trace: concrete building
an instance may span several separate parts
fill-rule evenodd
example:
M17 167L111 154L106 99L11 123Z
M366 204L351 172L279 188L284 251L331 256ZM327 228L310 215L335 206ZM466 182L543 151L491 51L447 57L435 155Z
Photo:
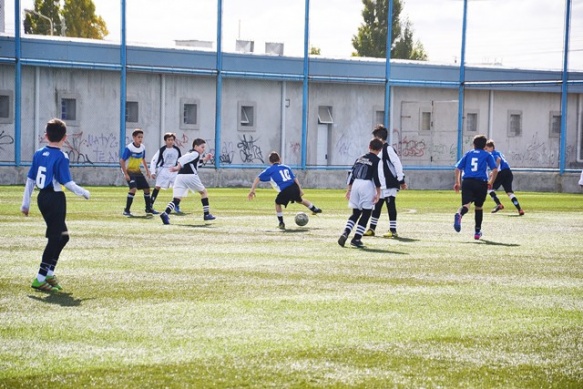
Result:
M182 151L188 151L195 138L205 138L216 162L202 173L208 186L249 186L256 173L268 164L267 156L273 149L281 152L285 163L296 168L305 187L341 188L355 158L366 151L372 128L384 118L386 68L384 60L368 59L343 60L309 57L306 81L303 58L247 53L222 53L222 69L217 69L217 52L188 47L162 48L128 46L125 52L117 45L81 39L35 37L18 40L0 35L0 184L22 184L33 153L43 142L42 135L46 121L53 117L63 118L68 124L70 135L64 149L69 155L77 182L92 185L124 185L118 166L120 148L131 140L131 132L138 127L145 131L145 143L150 158L160 146L164 132L175 132ZM578 175L583 165L583 71L568 74L567 113L565 127L561 127L561 72L493 67L467 67L465 73L463 129L458 131L459 67L412 61L391 61L390 94L390 113L391 142L402 158L410 186L415 189L450 189L453 183L453 165L461 153L469 150L474 134L484 134L493 138L515 171L517 190L577 192Z

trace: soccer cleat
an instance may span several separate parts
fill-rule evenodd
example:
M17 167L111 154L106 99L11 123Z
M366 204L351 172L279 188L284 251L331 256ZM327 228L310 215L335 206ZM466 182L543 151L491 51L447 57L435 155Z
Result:
M63 289L60 285L56 276L52 275L54 276L47 276L46 279L46 283L47 283L55 289L59 291L60 291Z
M145 213L149 214L156 215L160 214L160 212L155 210L153 208L145 211L147 212Z
M360 248L364 248L364 245L360 239L352 239L350 243L353 247Z
M369 228L363 235L364 236L375 236L375 232L374 230Z
M519 212L519 216L523 216L524 214L524 210L520 209Z
M460 213L456 213L454 217L454 227L455 231L460 232L461 230L461 221L462 217Z
M279 229L281 230L285 230L285 224L282 222L280 222L278 226Z
M179 205L175 206L174 213L179 214L181 214L182 213L179 206L177 206Z
M160 217L164 225L169 225L170 223L169 217L167 213L164 212L160 214Z
M31 287L34 289L45 292L58 292L58 289L57 289L52 286L46 281L41 282L36 278L32 281Z
M491 213L495 213L499 211L504 209L504 206L502 204L498 204L497 206L492 209Z
M207 221L211 221L216 219L216 217L209 213L210 214L205 214L204 216L204 220Z
M322 211L320 208L315 207L312 211L312 214L315 215L323 212Z
M348 237L349 236L345 233L344 233L339 237L338 242L338 244L343 247L345 246L345 243Z
M387 233L383 234L383 237L386 238L398 238L398 233L396 232L388 231Z
M133 216L130 211L126 210L123 211L123 216L128 217L133 217Z
M479 240L482 236L482 232L480 231L476 231L474 235L474 239L477 240Z

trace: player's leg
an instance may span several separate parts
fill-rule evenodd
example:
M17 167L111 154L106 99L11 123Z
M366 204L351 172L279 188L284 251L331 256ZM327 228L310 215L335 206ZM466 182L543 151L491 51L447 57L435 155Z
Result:
M151 207L153 210L153 207L158 195L161 188L160 186L155 186L155 187L151 195Z
M129 217L133 216L131 213L131 208L137 189L137 183L134 175L130 173L130 180L126 182L128 182L129 190L126 199L126 205L124 210L123 215Z
M348 237L352 231L354 227L358 221L363 211L357 208L353 208L351 216L348 219L346 223L343 231L339 239L338 240L338 244L343 247Z
M462 206L458 210L454 216L454 228L456 232L461 232L461 224L462 218L469 210L470 205L473 200L473 194L472 196L473 191L472 184L473 180L462 180L461 197L462 202Z
M300 203L309 209L312 213L313 214L317 214L322 212L322 210L316 206L306 199L303 199L303 197Z
M383 237L394 238L398 238L397 227L397 217L396 200L396 196L389 196L387 199L387 205L389 220L389 228L390 228L388 233L383 235Z
M506 193L509 198L518 211L520 216L524 215L524 211L522 209L518 200L513 191L512 185L513 181L513 174L511 170L508 170L508 172L503 183L503 186Z
M360 218L356 227L356 230L353 238L350 242L352 246L360 248L365 246L364 245L361 240L364 233L372 212L372 208L370 209L363 209Z
M364 236L374 236L378 221L382 212L382 210L383 204L388 200L384 198L381 198L375 205L375 207L370 218L370 224L368 229L364 234Z
M275 206L276 216L278 220L278 228L284 230L285 230L285 226L283 214L283 210L282 205L277 203L277 199L276 198Z
M475 208L474 210L475 214L475 231L474 238L477 240L481 238L482 234L481 229L482 229L483 215L483 206L486 199L488 188L487 182L474 182L475 190L475 200L474 204Z
M210 213L210 208L208 194L206 188L198 193L201 195L201 201L203 209L203 219L206 221L214 220L217 218Z
M144 200L145 208L145 212L149 214L153 214L152 207L150 192L150 187L145 177L142 173L136 175L136 179L137 189L143 191Z

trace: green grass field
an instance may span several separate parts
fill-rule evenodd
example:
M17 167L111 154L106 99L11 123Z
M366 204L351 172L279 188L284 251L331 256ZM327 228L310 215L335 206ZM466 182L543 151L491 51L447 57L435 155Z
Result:
M488 199L481 241L473 240L473 211L465 216L461 234L452 230L453 216L461 200L453 191L402 191L398 198L400 240L365 236L366 249L341 248L336 242L350 213L341 190L306 190L306 197L324 210L304 227L296 227L291 216L306 209L293 203L286 211L287 231L279 231L273 208L274 190L260 188L255 201L246 201L247 189L208 189L215 222L203 223L199 195L191 195L180 204L186 216L171 216L172 226L163 226L159 218L123 218L126 188L90 187L92 199L87 201L68 193L68 224L72 238L61 257L57 271L66 293L51 296L29 288L45 245L44 224L34 200L28 219L19 213L23 187L0 187L1 262L0 285L0 387L113 388L331 388L583 388L583 194L517 193L527 215L520 217L505 195L500 197L507 209L491 215L492 200ZM143 216L141 191L131 211ZM162 191L156 207L162 209L172 192ZM385 232L389 223L384 212L378 230Z

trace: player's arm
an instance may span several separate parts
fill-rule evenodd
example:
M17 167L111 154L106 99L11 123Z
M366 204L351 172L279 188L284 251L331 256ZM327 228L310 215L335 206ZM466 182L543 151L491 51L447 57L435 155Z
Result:
M81 196L85 198L85 199L89 199L90 197L90 192L76 184L73 180L68 182L63 185L69 190L79 196Z
M294 181L298 186L300 194L300 196L303 196L304 194L303 190L300 184L298 179L296 178L294 178Z
M151 177L155 179L157 167L156 169L156 167L158 163L159 151L159 149L154 155L151 161L150 160L150 165Z
M260 181L260 177L256 177L253 182L249 193L247 197L248 197L249 200L252 200L256 195L256 194L255 190Z
M146 172L146 176L149 178L151 178L150 170L149 170L147 162L145 158L144 159L143 157L141 162L144 167L144 168Z
M454 189L457 194L461 188L461 171L460 169L456 167L455 170L455 181L453 189Z
M129 181L130 178L128 173L127 170L126 161L124 158L120 158L120 166L125 179L127 180L125 181Z
M28 216L30 207L30 205L32 194L34 190L35 185L35 181L30 178L27 177L27 180L25 186L21 208L21 212L26 216Z
M493 186L493 184L495 181L499 170L497 166L496 168L492 169L489 181L488 182L488 187L490 190Z

